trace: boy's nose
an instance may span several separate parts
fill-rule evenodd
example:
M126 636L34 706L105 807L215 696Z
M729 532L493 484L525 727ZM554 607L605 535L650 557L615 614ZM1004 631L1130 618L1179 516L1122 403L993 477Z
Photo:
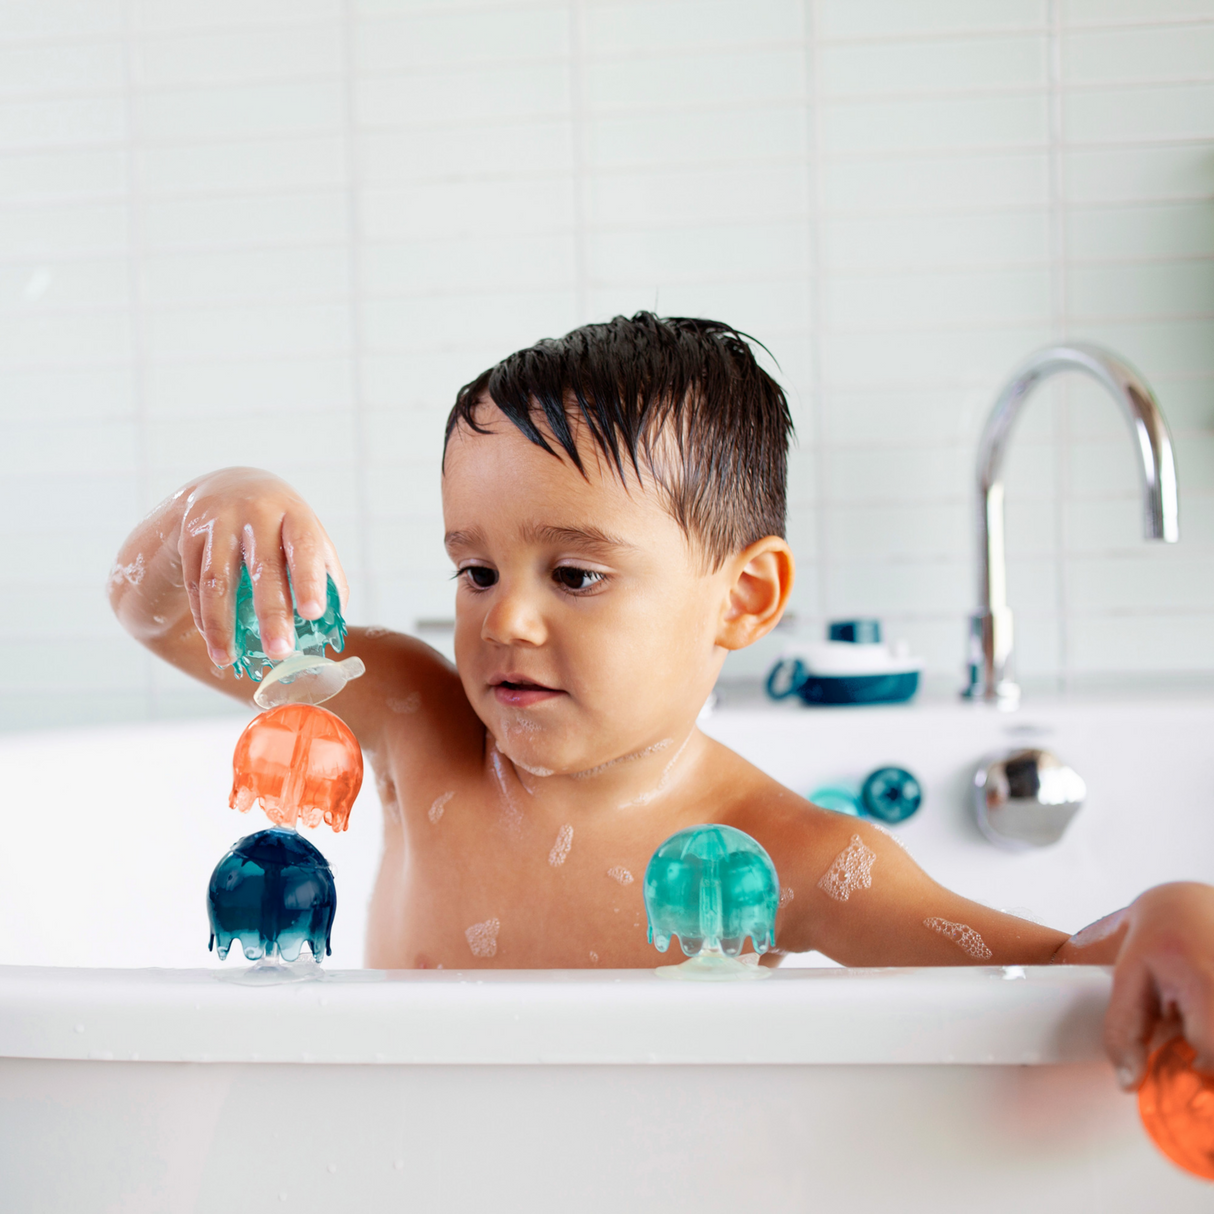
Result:
M483 620L481 632L482 640L504 645L521 644L536 646L541 645L546 638L546 628L541 614L534 603L523 593L508 591L500 586Z

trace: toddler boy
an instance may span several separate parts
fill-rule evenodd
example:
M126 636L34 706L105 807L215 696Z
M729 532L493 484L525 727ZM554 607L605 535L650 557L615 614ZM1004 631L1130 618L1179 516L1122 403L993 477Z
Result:
M384 854L370 912L366 962L374 967L644 967L661 960L648 942L640 879L655 847L682 827L713 820L752 834L771 854L783 884L776 936L783 951L818 950L850 966L1117 963L1107 1042L1123 1084L1137 1086L1150 1038L1161 1019L1179 1019L1202 1064L1214 1067L1214 889L1190 883L1160 887L1076 937L969 902L932 881L891 837L873 825L816 808L701 732L695 722L728 653L764 637L780 619L793 584L793 556L784 536L786 451L792 424L782 390L758 365L744 337L722 323L641 315L583 328L512 355L462 389L448 421L442 483L446 546L456 571L456 667L415 639L377 628L351 628L347 652L363 658L368 672L326 704L353 728L376 774L384 813ZM341 564L318 518L288 485L265 471L232 467L192 480L153 512L126 541L117 564L145 572L111 582L113 608L132 635L176 666L248 703L254 687L232 675L233 599L242 564L249 566L266 652L281 657L293 649L288 570L303 618L322 614L327 572L346 596Z

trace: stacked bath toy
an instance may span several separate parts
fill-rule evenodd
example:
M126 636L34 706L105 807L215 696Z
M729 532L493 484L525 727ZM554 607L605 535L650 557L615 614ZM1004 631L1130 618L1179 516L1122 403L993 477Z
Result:
M344 649L346 630L337 589L331 577L327 579L326 610L317 620L305 620L295 611L294 619L296 651L284 659L274 660L265 653L254 605L252 584L248 568L243 566L236 594L234 639L237 656L234 667L237 677L247 676L260 684L254 696L255 703L264 710L288 703L320 704L336 695L348 681L363 674L366 668L359 657L337 662L324 656L326 644L339 653Z
M333 875L322 853L296 831L297 822L314 827L325 821L336 833L345 829L363 778L363 756L355 736L339 717L318 705L364 671L358 658L336 664L322 655L326 642L341 650L346 632L331 578L328 609L320 621L304 621L296 614L297 652L278 664L265 657L250 600L237 600L237 668L263 681L256 700L264 706L260 692L270 687L275 705L253 720L242 733L234 751L230 806L246 813L258 801L275 826L240 839L216 866L209 883L210 946L225 960L233 943L238 941L245 958L259 963L240 977L245 981L273 981L316 975L321 957L328 955L337 899ZM303 945L309 945L310 959L303 956Z
M660 977L702 980L755 979L768 977L771 971L748 965L738 959L747 935L751 938L756 953L763 954L775 945L775 919L779 901L778 878L770 857L758 842L744 832L728 826L708 824L687 828L670 837L655 852L646 869L643 891L649 926L649 940L664 954L676 935L688 962L657 969Z

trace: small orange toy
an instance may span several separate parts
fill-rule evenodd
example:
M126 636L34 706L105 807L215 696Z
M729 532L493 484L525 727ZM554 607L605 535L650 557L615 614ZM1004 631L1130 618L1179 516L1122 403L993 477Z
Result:
M1192 1066L1196 1051L1181 1037L1175 1037L1166 1043L1151 1056L1143 1084L1139 1091L1140 1116L1148 1133L1159 1149L1174 1163L1195 1176L1214 1182L1214 1076L1200 1074Z
M258 800L269 818L277 824L293 827L298 820L311 827L325 820L336 833L347 829L349 815L363 779L363 755L354 734L339 717L325 709L309 704L284 704L262 714L251 721L238 740L233 757L234 779L228 805L245 813Z

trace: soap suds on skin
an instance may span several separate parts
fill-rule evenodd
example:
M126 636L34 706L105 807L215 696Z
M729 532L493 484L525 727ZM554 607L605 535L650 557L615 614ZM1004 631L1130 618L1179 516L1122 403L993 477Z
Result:
M376 638L388 635L391 630L385 627L379 626L372 626L363 630L364 635L369 638Z
M904 851L910 854L909 848L903 839L883 825L876 822L871 822L870 825L875 829L893 841Z
M415 691L402 698L389 697L386 701L388 708L393 712L399 714L411 714L417 712L421 704L421 694Z
M515 833L522 828L523 815L508 785L507 774L503 757L494 740L490 739L488 756L498 786L502 804L502 812L508 829Z
M516 718L507 718L500 723L502 731L508 743L512 741L512 736L524 735L533 739L540 731L540 725L529 717L520 717ZM537 777L545 778L554 775L554 770L543 766L530 764L513 755L507 755L505 751L502 752L515 768ZM533 791L522 784L522 785L529 794Z
M638 751L621 756L596 766L574 774L574 778L581 779L589 778L597 775L620 764L638 759L667 748L673 744L673 738L666 738Z
M112 566L108 580L111 587L124 581L133 586L140 585L146 573L143 554L138 553L134 562L126 565L116 563Z
M538 766L531 766L518 759L513 759L512 762L516 768L520 768L527 773L536 777L543 778L549 777L554 774L554 770ZM533 790L527 789L529 793Z
M632 800L622 803L618 808L627 808L637 805L647 804L662 793L669 782L672 770L691 739L690 733L673 755L664 768L656 786L651 790L638 796Z
M1077 948L1087 947L1106 939L1120 929L1128 916L1129 908L1127 907L1111 913L1092 923L1070 937L1070 943Z
M606 875L616 881L623 886L631 884L634 880L633 874L625 866L614 866L608 870Z
M437 824L442 817L446 807L454 795L454 791L449 791L442 794L433 801L428 811L428 819L433 824Z
M592 964L598 965L599 960L599 956L596 951L591 950L589 953L589 958Z
M924 920L924 926L952 941L968 955L976 959L989 960L993 955L978 932L966 925L949 921L939 917L930 917Z
M793 901L794 897L794 890L790 887L780 887L778 903L778 908L783 908Z
M837 901L847 901L857 889L872 887L871 870L877 856L873 850L866 846L859 834L854 834L846 848L836 856L830 867L817 884L828 896Z
M500 930L500 921L496 918L491 918L483 922L475 924L466 929L465 935L472 953L476 958L489 958L495 956L497 949L497 936Z
M558 867L564 863L569 854L572 845L573 835L573 826L564 824L560 829L548 857L548 864L554 867Z

